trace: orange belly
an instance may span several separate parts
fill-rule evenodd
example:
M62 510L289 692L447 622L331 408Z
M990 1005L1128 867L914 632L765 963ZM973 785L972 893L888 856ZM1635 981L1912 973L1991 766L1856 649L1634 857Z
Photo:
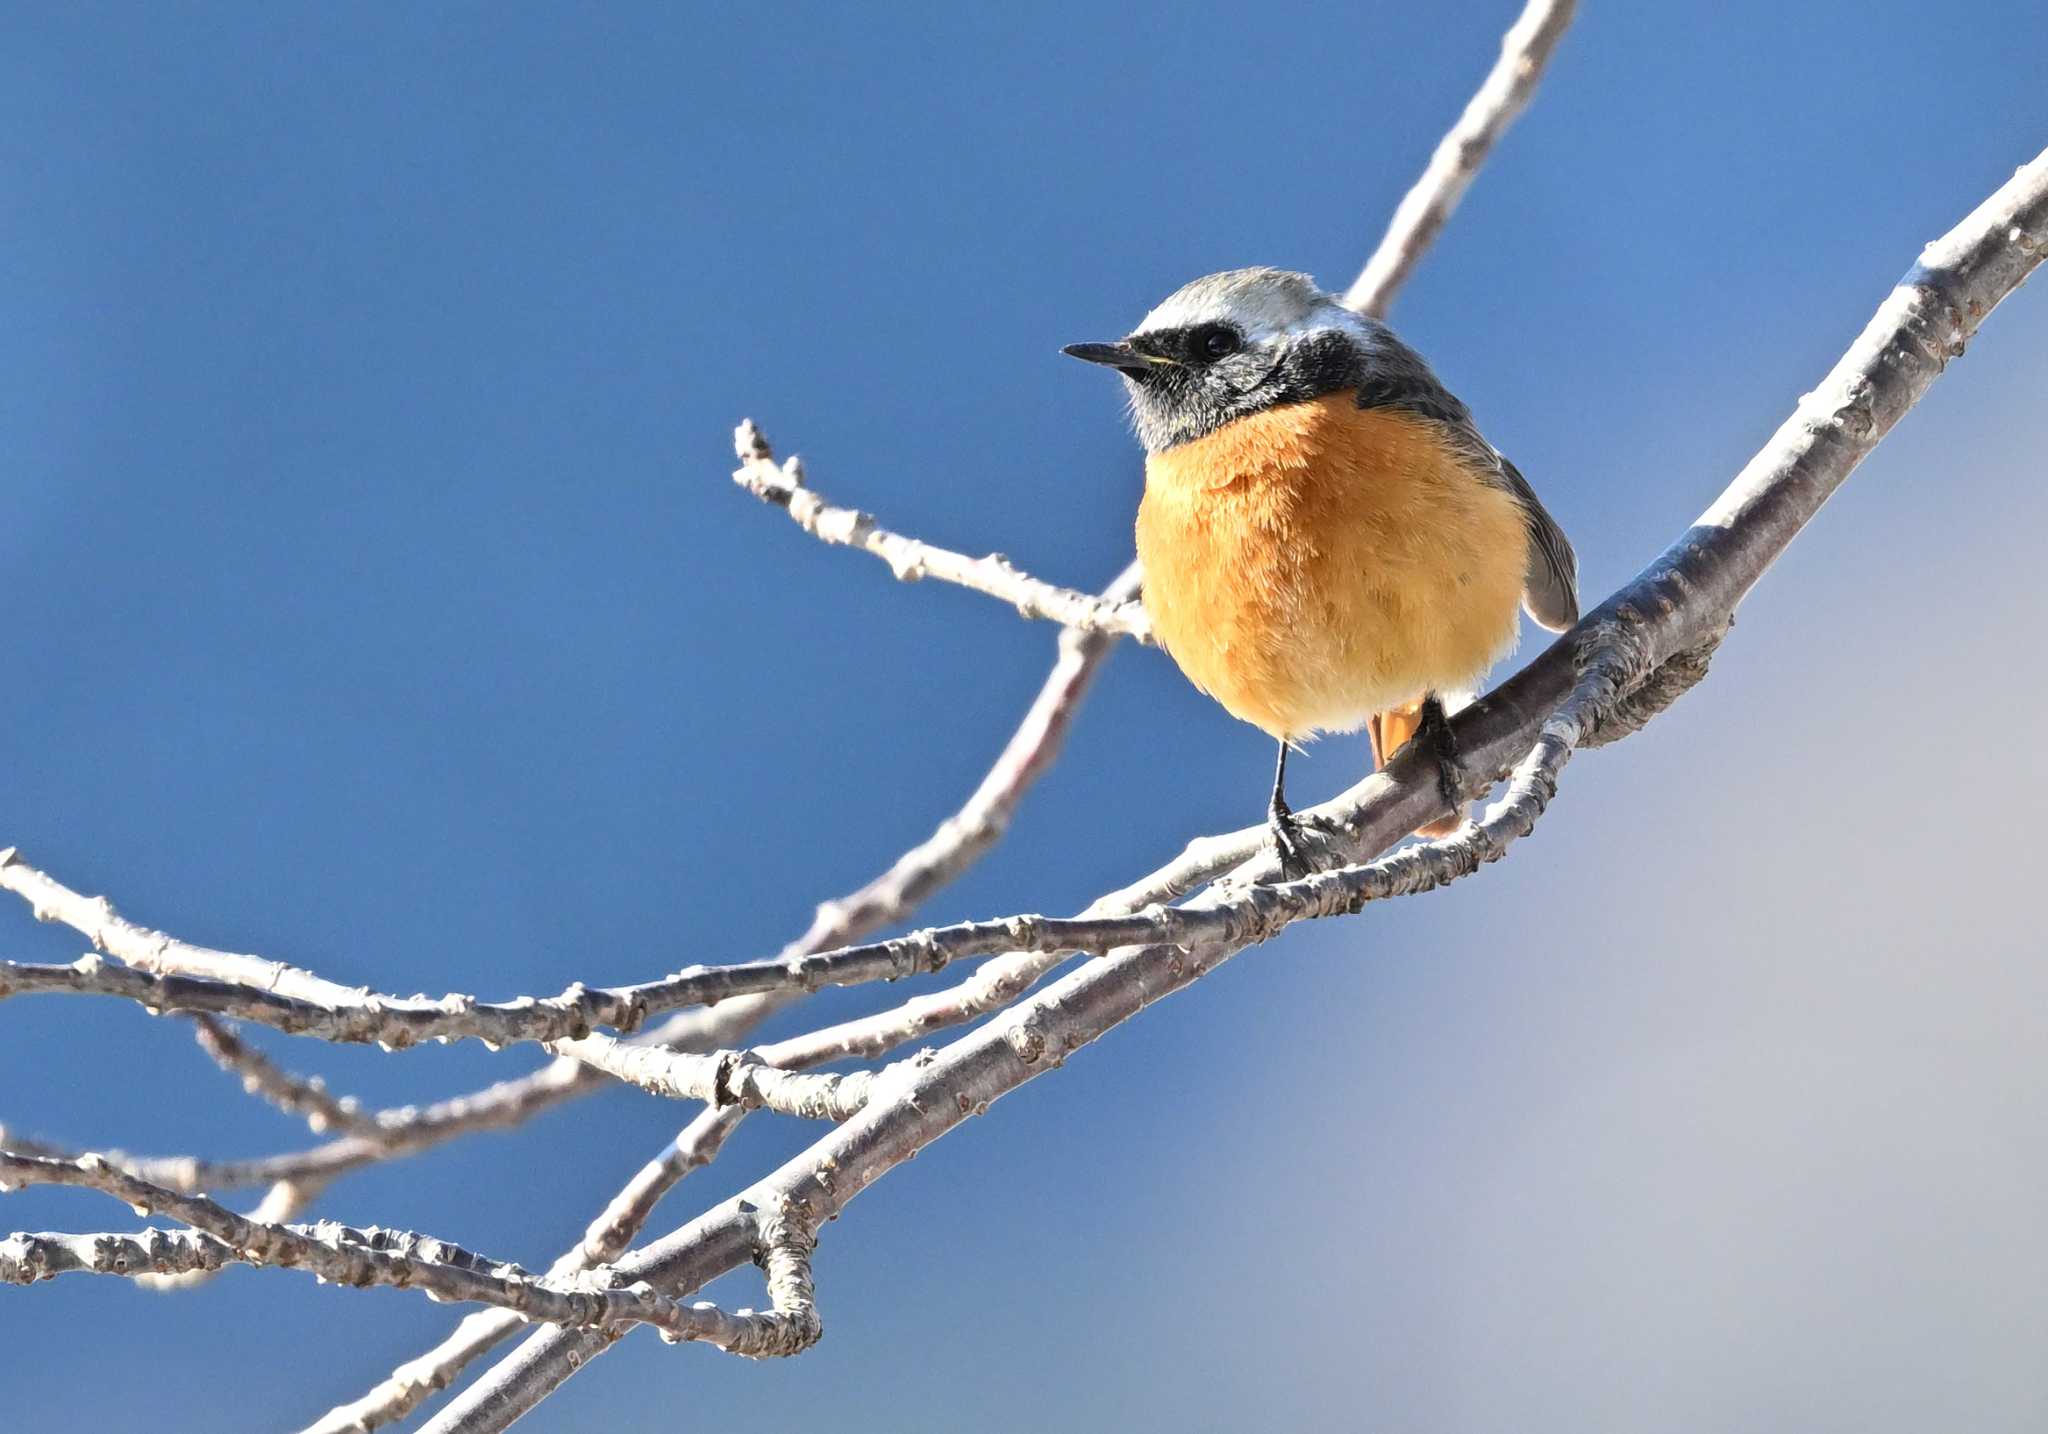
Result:
M1144 602L1159 640L1187 676L1234 715L1286 740L1357 728L1369 715L1439 692L1465 689L1514 644L1527 559L1527 529L1513 497L1479 477L1428 421L1387 409L1358 409L1347 391L1242 418L1201 439L1150 456L1135 540L1144 571Z

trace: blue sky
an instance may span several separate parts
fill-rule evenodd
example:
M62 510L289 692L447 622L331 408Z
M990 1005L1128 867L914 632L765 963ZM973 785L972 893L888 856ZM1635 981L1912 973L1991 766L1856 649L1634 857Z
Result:
M914 532L1088 587L1127 560L1140 468L1112 385L1056 349L1122 329L1189 276L1247 263L1302 267L1341 287L1491 59L1513 4L1449 7L1213 6L914 8L7 6L0 56L0 411L8 735L0 841L145 923L383 988L510 995L768 952L933 826L973 785L1041 678L1053 636L970 594L891 582L879 565L817 546L729 484L731 425L749 414L831 494ZM2018 295L1754 595L1710 682L1644 737L1579 762L1544 832L1480 881L1262 947L1024 1091L857 1202L819 1256L827 1341L799 1362L761 1367L635 1337L529 1421L540 1430L671 1428L676 1419L863 1428L2033 1429L2048 1417L2042 972L2027 808L2048 785L2039 748L2004 746L2036 701L2048 298ZM1393 313L1575 538L1589 598L1630 576L1703 507L1826 369L1913 257L2045 142L2048 12L2019 0L1942 13L1877 3L1587 6L1540 94ZM82 1278L0 1295L11 1405L27 1420L158 1429L293 1428L438 1336L448 1310L248 1271L173 1300ZM1070 908L1260 810L1271 752L1146 651L1118 655L1058 767L992 858L926 909L929 920ZM306 1139L211 1070L177 1025L113 1006L23 1000L0 1007L0 1121L80 1145L253 1154ZM337 1185L322 1208L543 1264L682 1118L677 1107L623 1092ZM376 1103L453 1093L513 1067L477 1048L384 1055L267 1043ZM804 1132L762 1119L667 1209L681 1220L794 1148ZM127 1225L110 1201L44 1191L7 1197L0 1227ZM1300 800L1346 786L1369 759L1349 738L1323 743L1291 773ZM79 943L15 911L8 954L70 960Z

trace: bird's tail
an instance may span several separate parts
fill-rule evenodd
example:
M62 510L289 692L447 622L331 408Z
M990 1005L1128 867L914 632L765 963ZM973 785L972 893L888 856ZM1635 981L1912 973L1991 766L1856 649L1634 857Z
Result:
M1392 755L1416 733L1420 726L1422 705L1419 701L1371 716L1366 725L1376 769L1383 769ZM1417 828L1417 834L1430 839L1445 836L1458 829L1461 816L1447 816Z

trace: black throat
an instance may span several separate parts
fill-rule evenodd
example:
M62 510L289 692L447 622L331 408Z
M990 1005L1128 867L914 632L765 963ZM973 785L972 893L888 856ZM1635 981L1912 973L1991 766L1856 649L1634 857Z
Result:
M1357 385L1362 356L1350 335L1335 329L1310 334L1289 344L1277 357L1250 351L1219 363L1182 362L1160 365L1139 376L1126 375L1137 433L1147 452L1159 452L1206 436L1234 421L1275 407L1302 402ZM1145 336L1165 349L1172 342L1172 333Z

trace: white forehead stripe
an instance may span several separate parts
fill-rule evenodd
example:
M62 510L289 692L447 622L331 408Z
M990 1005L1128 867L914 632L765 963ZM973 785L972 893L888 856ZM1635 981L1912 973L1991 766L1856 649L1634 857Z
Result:
M1146 315L1136 332L1184 328L1208 322L1228 321L1253 337L1327 327L1347 313L1307 275L1265 268L1224 271L1197 279L1181 288Z

